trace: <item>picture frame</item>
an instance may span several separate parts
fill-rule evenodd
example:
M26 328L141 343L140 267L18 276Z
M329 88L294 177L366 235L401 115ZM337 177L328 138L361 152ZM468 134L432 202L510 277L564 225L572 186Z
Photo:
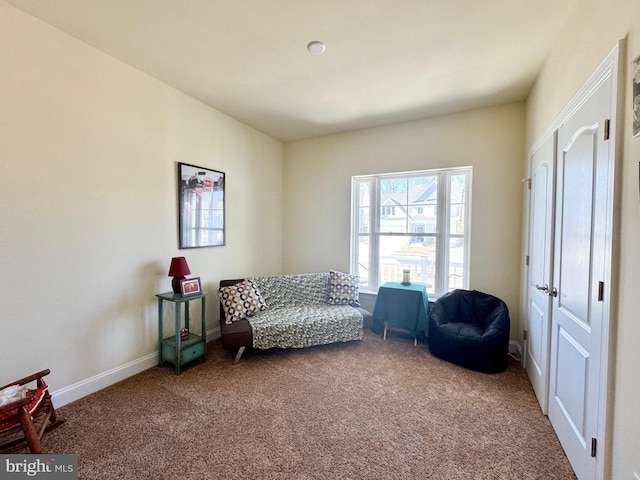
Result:
M633 137L640 135L640 56L637 56L632 62L632 110L633 116L632 129Z
M220 171L194 165L178 162L178 213L179 248L183 249L222 246L226 245L225 173Z
M196 278L184 279L180 281L180 285L181 293L183 297L202 294L202 288L201 286L200 277L194 277Z

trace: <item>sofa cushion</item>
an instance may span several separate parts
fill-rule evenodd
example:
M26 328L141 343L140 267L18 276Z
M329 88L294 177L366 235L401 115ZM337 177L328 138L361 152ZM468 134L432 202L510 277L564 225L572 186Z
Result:
M253 334L253 347L258 349L281 348L300 348L337 342L344 342L363 339L363 315L355 308L348 306L332 306L325 304L311 305L284 307L263 311L247 319L251 326Z
M335 271L329 271L328 294L327 303L333 305L347 305L355 307L360 305L359 300L359 276Z
M227 324L244 319L266 309L266 304L255 282L250 279L246 279L232 286L221 287L218 292L225 315L225 321Z

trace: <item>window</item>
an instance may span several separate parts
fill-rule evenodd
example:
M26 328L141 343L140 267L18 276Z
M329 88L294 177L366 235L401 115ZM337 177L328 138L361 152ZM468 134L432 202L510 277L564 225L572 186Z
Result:
M471 167L381 175L359 176L352 178L352 224L351 272L360 275L360 286L363 290L376 291L381 284L390 281L402 281L402 269L410 269L412 281L425 283L429 294L435 298L455 288L468 288L468 275L470 207Z

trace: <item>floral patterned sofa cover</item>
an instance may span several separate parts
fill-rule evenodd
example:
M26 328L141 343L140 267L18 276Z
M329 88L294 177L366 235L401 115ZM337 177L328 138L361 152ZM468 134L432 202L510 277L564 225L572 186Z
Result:
M314 345L363 340L363 325L372 326L372 314L361 307L359 301L358 277L341 272L331 271L319 273L255 277L245 279L225 280L220 281L220 324L222 341L224 348L238 348L234 363L239 361L246 347L261 349L280 348L301 348Z

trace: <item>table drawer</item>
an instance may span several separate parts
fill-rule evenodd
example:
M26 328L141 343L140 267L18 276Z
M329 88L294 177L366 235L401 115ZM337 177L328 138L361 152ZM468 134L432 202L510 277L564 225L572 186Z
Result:
M183 365L204 355L205 353L205 343L201 338L195 335L191 335L190 339L183 344L181 344L180 353L180 357L179 364ZM164 340L162 344L162 360L171 363L175 363L176 345L174 337L171 337Z
M199 344L190 345L182 350L181 355L181 359L180 363L182 365L191 361L204 355L205 350L204 343L197 343Z

